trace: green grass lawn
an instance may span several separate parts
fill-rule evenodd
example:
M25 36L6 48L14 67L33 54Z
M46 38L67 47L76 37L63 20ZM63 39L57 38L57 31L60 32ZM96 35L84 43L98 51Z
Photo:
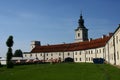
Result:
M12 69L8 69L5 67L0 68L0 80L120 80L120 69L117 68L107 64L99 64L83 63L62 63L60 64L44 64L28 65L16 66Z

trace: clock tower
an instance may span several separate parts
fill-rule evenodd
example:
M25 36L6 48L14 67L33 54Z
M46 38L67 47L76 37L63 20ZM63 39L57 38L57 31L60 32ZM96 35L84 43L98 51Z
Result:
M75 42L81 42L89 40L88 39L88 30L84 25L84 20L82 15L81 13L80 18L78 21L78 25L79 24L77 28L76 30L75 28Z

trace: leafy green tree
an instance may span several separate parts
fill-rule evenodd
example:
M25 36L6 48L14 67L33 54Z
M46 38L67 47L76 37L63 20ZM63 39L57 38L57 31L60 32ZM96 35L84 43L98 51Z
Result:
M13 68L13 64L11 60L12 56L13 56L12 52L12 48L10 47L12 47L14 43L13 38L13 36L9 36L9 37L6 42L7 48L8 46L7 59L7 68Z
M23 52L19 49L15 51L14 56L15 57L23 57Z

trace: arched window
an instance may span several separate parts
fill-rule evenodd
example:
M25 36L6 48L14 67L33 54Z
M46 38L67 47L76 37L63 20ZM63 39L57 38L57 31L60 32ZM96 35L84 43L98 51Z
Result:
M78 37L80 37L80 33L78 33Z

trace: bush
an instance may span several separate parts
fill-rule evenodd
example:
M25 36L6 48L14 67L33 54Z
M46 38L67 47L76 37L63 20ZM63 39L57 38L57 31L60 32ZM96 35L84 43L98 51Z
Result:
M102 58L94 58L93 60L94 64L103 64L105 60Z

